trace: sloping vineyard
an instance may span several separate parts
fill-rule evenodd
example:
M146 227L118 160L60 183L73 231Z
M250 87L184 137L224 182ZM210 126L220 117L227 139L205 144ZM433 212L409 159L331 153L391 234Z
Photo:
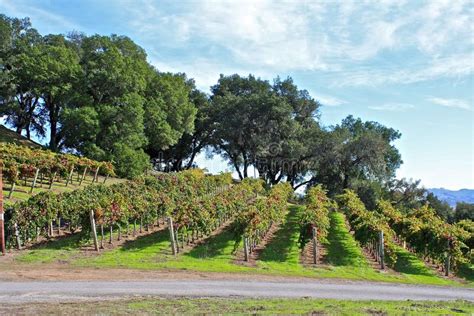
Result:
M240 212L236 214L233 224L233 228L236 238L236 243L243 239L244 245L244 260L249 261L249 254L253 252L254 248L260 243L269 231L273 224L280 222L283 218L287 209L287 202L292 192L291 187L286 183L282 183L274 186L270 189L266 197L257 198L247 201L246 205ZM259 180L254 185L254 191L258 193L263 191L262 183Z
M383 269L384 258L388 257L388 263L393 266L397 260L397 252L401 244L406 244L409 250L428 261L442 267L447 276L451 268L458 269L460 265L471 261L470 248L467 244L472 238L472 231L460 225L450 225L437 216L429 206L424 206L419 209L411 210L408 214L404 214L392 206L390 202L382 200L378 202L377 211L368 211L363 203L353 191L347 190L337 197L339 207L346 215L355 233L356 239L372 253L377 261L381 261ZM465 223L469 228L469 223Z
M319 185L310 188L306 194L305 201L306 207L301 212L299 217L300 239L299 237L300 248L304 250L305 246L309 240L312 240L312 249L313 263L316 264L318 255L318 243L325 242L327 241L327 236L330 225L329 212L336 207L334 203L326 194L326 191Z
M101 226L120 227L139 222L140 226L154 223L159 217L170 216L181 219L188 218L190 226L197 227L202 230L208 229L210 214L206 213L206 205L201 203L192 203L201 195L210 193L223 186L229 186L232 180L229 174L214 176L207 176L200 170L194 170L175 174L166 174L135 181L107 186L101 184L89 186L82 190L78 190L57 195L50 192L43 192L23 202L17 203L7 210L7 229L10 233L9 244L15 243L17 247L21 247L22 241L33 240L40 235L50 238L53 234L53 225L73 231L80 229L86 233L91 230L90 217L91 212L96 223ZM183 208L184 203L202 208L198 209ZM15 237L13 241L12 233Z
M29 178L33 179L31 185L30 194L37 184L37 180L46 177L49 183L49 189L51 189L53 182L59 177L65 179L66 186L74 180L74 171L77 175L76 181L81 185L88 172L93 174L93 182L98 182L98 174L107 177L115 175L113 165L109 162L99 162L84 157L80 157L70 154L56 153L46 150L34 149L27 147L4 143L0 143L0 162L3 167L3 179L11 184L9 196L10 198L19 180Z
M473 230L469 231L469 227L458 225L451 225L442 220L430 207L426 205L418 209L413 210L407 214L403 214L386 201L379 201L377 211L384 216L390 225L397 233L408 245L411 250L423 256L427 260L444 267L446 273L450 267L457 269L460 265L471 261L472 260L468 244L473 235Z

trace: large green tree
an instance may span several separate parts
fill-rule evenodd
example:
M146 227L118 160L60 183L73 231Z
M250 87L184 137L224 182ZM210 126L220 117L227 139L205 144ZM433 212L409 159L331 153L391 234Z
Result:
M187 79L185 74L175 74L159 72L147 62L144 50L127 37L119 36L97 36L87 37L74 33L70 38L80 56L81 76L76 89L79 93L74 95L67 110L60 116L64 134L64 145L93 158L113 160L120 175L133 177L140 174L147 167L149 159L158 157L162 151L177 143L182 136L193 131L196 109L190 97L195 85Z
M213 139L213 145L216 153L221 154L234 168L241 179L249 176L248 170L250 166L256 167L261 177L269 184L274 184L286 179L295 185L301 175L305 173L304 161L312 156L310 145L318 135L319 126L314 118L317 114L319 104L308 95L307 91L299 90L290 78L285 80L275 79L273 83L252 76L242 77L238 75L226 76L221 76L216 86L212 87L212 116L215 121Z
M456 222L467 219L473 221L474 221L474 204L470 203L461 202L457 202L453 217L453 221Z
M215 121L212 115L212 108L208 96L204 93L194 88L194 83L190 83L193 88L190 95L190 99L196 108L197 112L194 122L194 129L192 133L187 132L183 134L176 144L163 151L163 157L159 157L164 161L164 170L179 171L184 169L188 169L195 166L195 159L198 154L208 146L211 144L214 128Z
M44 126L44 120L39 111L40 104L39 77L36 72L36 60L39 54L38 45L41 44L42 38L38 32L32 27L28 18L23 19L9 18L0 14L0 28L1 38L0 59L2 71L2 79L0 82L0 115L6 117L6 123L14 128L17 133L21 134L26 130L26 136L30 139L32 130L36 131L39 135L44 135L45 131Z
M362 181L376 181L382 183L387 183L395 177L395 173L402 162L401 157L393 142L401 136L399 132L391 128L386 127L379 123L371 121L365 121L349 116L338 125L331 129L323 140L325 149L315 165L317 167L312 172L312 177L309 184L318 183L324 184L331 192L337 193L347 188L352 188L356 185L360 186Z
M186 134L192 134L194 127L194 122L197 110L192 98L192 94L195 89L193 81L189 81L184 74L161 73L151 68L147 84L145 95L146 100L145 107L145 133L148 139L147 153L153 158L161 160L164 151L177 143Z
M78 81L81 75L81 68L79 64L79 57L72 44L67 41L62 35L50 35L43 38L43 43L37 47L38 52L35 61L34 71L38 81L38 87L42 102L42 113L47 118L49 125L49 146L51 150L56 151L60 150L63 146L64 138L64 131L61 127L60 117L65 108L74 100L75 89L78 85Z

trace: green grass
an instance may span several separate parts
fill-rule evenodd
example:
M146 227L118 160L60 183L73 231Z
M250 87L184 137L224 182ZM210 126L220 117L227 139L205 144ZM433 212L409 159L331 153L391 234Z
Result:
M425 263L419 258L416 255L401 247L397 247L396 253L397 259L396 263L393 267L394 270L401 273L408 279L414 283L425 283L444 284L448 285L452 283L451 281L442 278L437 275L434 271L427 267Z
M33 181L32 177L27 180L26 187L23 179L15 186L15 190L12 195L10 199L8 198L11 188L11 184L3 182L3 189L4 201L7 205L10 204L25 200L38 193L49 190L49 184L48 179L44 179L42 186L39 178L36 185L36 186L31 195L29 192ZM88 175L81 185L76 181L76 175L74 175L73 183L66 186L64 179L61 179L61 182L53 182L52 186L51 191L55 193L60 193L67 192L86 187L92 183L93 175ZM117 183L125 182L127 179L113 178L109 178L106 182L107 185L111 185ZM100 176L98 178L98 183L103 183L104 177Z
M211 272L247 273L288 276L361 280L441 285L461 285L456 282L438 277L415 256L400 248L399 253L400 260L395 267L398 273L383 272L373 269L363 254L361 248L347 228L344 215L337 212L330 213L331 225L326 246L327 254L327 265L314 267L300 265L300 260L298 215L302 206L292 205L289 209L284 221L260 255L255 267L236 264L235 249L241 250L241 244L236 244L233 233L230 229L225 229L189 251L173 256L170 249L169 233L166 229L128 241L113 250L103 251L98 256L83 256L74 245L74 237L59 239L27 252L18 257L18 261L31 263L40 262L69 261L73 266L104 268L159 269L169 269Z
M299 262L300 260L299 237L300 232L298 222L298 214L302 206L291 206L281 227L275 234L274 238L266 245L259 258L258 265L259 268L274 273L278 273L294 275L306 276L312 272L304 268Z
M136 299L72 303L49 303L2 305L0 309L1 314L69 315L74 314L87 315L91 314L100 315L147 314L183 315L194 314L245 315L272 315L279 314L288 315L292 314L331 315L431 315L472 315L474 311L474 306L471 302L461 301L440 302L414 301L359 301L319 299L254 299L232 298L165 298L153 297Z
M182 253L175 257L171 253L171 246L169 240L169 232L166 230L156 232L145 236L139 237L135 240L126 242L123 246L104 253L96 257L90 258L81 258L74 263L81 266L110 267L123 267L141 269L176 269L202 271L225 272L241 272L250 271L250 268L236 265L233 264L235 242L231 231L227 229L216 235L209 238L206 243L200 244L187 253Z
M333 211L330 215L330 221L331 225L328 235L328 242L325 246L327 251L327 262L331 266L327 269L316 269L316 275L320 277L352 279L362 279L374 281L397 282L409 283L420 284L418 283L437 285L460 285L453 281L444 279L437 276L430 270L415 256L400 247L398 254L400 257L398 264L394 267L398 274L392 274L388 272L373 269L365 257L359 244L350 233L345 222L345 216L341 213Z
M460 266L458 274L459 276L465 279L473 284L474 282L474 264L467 263Z
M51 263L60 261L62 262L66 262L70 261L72 257L78 255L80 252L79 248L82 244L79 233L74 235L61 237L51 242L45 242L37 245L17 256L16 260L23 263Z
M330 212L330 228L327 236L328 241L325 245L327 253L326 257L327 263L331 266L327 269L317 269L317 275L321 277L336 277L348 279L363 279L377 281L396 281L396 277L391 275L374 270L369 264L362 252L362 250L358 243L350 233L346 225L344 214L337 212Z

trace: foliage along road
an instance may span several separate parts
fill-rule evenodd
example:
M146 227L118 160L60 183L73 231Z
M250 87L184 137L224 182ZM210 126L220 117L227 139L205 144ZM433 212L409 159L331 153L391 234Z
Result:
M198 297L240 297L263 298L304 298L302 297L363 300L428 300L434 301L451 300L465 300L474 302L474 289L426 286L360 282L341 282L325 280L311 281L292 280L282 281L199 280L159 280L155 281L56 281L0 282L0 300L4 303L61 302L91 300L104 300L113 298L150 295L161 296Z

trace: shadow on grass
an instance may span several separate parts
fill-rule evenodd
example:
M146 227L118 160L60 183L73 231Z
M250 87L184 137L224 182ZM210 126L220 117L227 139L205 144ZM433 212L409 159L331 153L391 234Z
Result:
M291 237L295 232L295 230L299 230L298 219L298 206L291 206L287 214L284 222L271 241L267 244L265 248L259 256L259 260L265 262L273 261L274 262L285 262L288 260L292 246L293 246L294 242Z
M120 251L138 251L155 246L158 242L159 243L165 242L169 240L169 233L167 229L165 229L146 235L137 237L135 240L128 240L120 247Z
M395 271L407 274L418 275L433 276L434 274L422 261L413 254L406 250L399 248L396 253L397 257L397 261L393 267Z
M183 254L186 256L199 259L208 258L213 258L224 255L228 254L229 249L229 245L233 245L235 240L234 235L230 227L228 227L218 234L210 237L187 253Z
M85 244L86 242L80 232L79 233L72 234L61 236L59 236L52 240L46 240L30 247L33 250L45 249L54 250L59 250L76 249Z
M330 228L328 234L328 244L326 244L327 253L326 257L326 261L330 264L337 266L360 266L365 265L363 256L360 248L354 239L354 238L349 232L346 226L344 215L337 212L332 212L330 215Z
M474 282L474 265L470 264L461 264L457 273L458 276L463 278L470 282Z

